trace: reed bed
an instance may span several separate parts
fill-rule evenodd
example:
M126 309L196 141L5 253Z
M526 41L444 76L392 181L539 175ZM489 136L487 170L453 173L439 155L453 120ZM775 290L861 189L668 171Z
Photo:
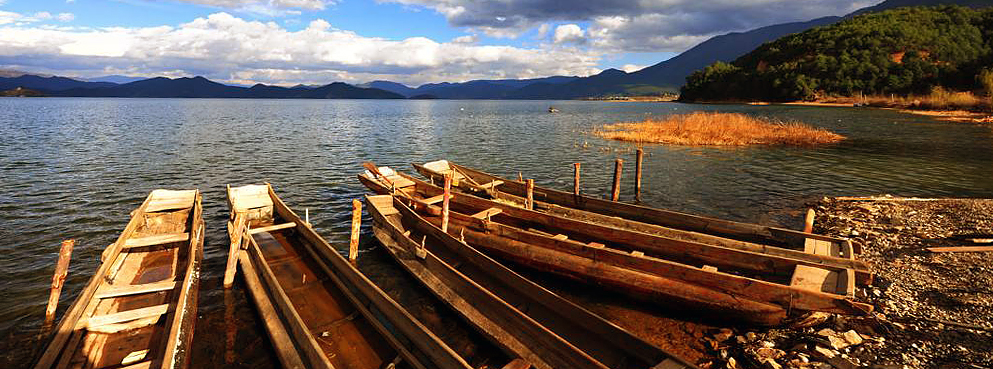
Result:
M656 143L682 145L719 145L723 146L766 145L808 146L838 142L846 138L827 130L813 127L799 122L786 122L763 118L758 118L736 113L696 112L688 114L673 115L662 118L648 118L644 121L609 124L596 130L592 134L604 138L642 143Z

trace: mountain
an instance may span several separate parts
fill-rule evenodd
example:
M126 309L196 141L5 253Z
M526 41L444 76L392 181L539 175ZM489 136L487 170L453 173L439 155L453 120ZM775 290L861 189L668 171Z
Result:
M360 85L362 87L376 88L400 94L407 97L453 99L498 99L513 98L515 91L533 85L560 85L579 79L579 77L571 76L553 76L544 78L526 79L476 80L458 83L445 82L425 84L415 88L391 81L375 81Z
M103 76L91 78L87 78L86 81L93 82L108 82L118 84L124 84L138 81L143 80L149 77L137 77L118 75L106 75L108 76Z
M17 77L0 77L0 90L7 90L19 87L35 90L46 91L59 91L77 88L103 88L117 86L113 83L103 82L89 82L63 77L51 76L53 77L46 77L28 74L24 74Z
M289 88L259 84L251 87L229 86L199 76L172 79L164 77L157 77L124 84L99 87L82 87L64 90L51 90L47 92L54 96L77 97L133 97L156 98L295 98L328 99L348 98L361 99L400 99L402 95L374 88L361 88L338 82L322 86L309 88Z
M835 24L786 36L761 46L730 63L715 63L691 75L682 90L681 100L764 100L785 101L814 99L820 96L889 95L928 94L938 86L961 91L979 88L978 81L990 73L989 67L993 62L993 8L973 9L958 6L904 7L859 15Z
M764 44L790 34L804 31L816 27L829 25L860 14L908 6L952 4L975 8L980 7L993 6L992 0L886 0L879 4L858 10L842 17L834 16L824 17L804 22L797 22L772 25L744 32L735 32L713 37L670 59L631 73L623 78L617 78L610 84L598 75L556 88L548 87L540 88L541 94L545 94L546 98L571 98L615 94L636 94L647 91L660 90L677 91L686 81L687 76L717 61L730 62ZM536 93L524 93L517 96L541 96Z

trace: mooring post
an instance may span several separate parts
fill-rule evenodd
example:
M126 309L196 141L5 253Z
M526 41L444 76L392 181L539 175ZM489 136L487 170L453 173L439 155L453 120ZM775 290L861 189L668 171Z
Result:
M46 310L45 326L50 326L54 321L56 311L61 291L65 281L71 256L75 241L71 239L62 242L56 267L52 280L50 296Z
M349 248L348 259L353 262L356 260L357 256L361 223L362 209L362 203L357 199L353 199L352 206L353 204L350 241Z
M579 196L580 194L580 170L581 164L577 162L577 163L572 164L574 165L574 195Z
M453 173L445 174L444 181L444 188L442 212L442 223L441 227L443 232L447 232L449 217L449 206L451 194L451 186L453 177Z
M815 212L811 207L807 212L806 214L804 226L804 230L802 230L806 233L812 233L812 230L815 216Z
M529 210L533 210L534 202L534 198L533 194L534 190L534 179L527 179L526 184L526 208Z
M623 164L623 159L616 159L615 164L614 176L613 183L611 199L613 201L619 201L621 176Z
M640 190L641 192L642 174L642 164L643 160L644 152L642 148L638 148L636 152L636 167L635 190L635 197L636 201L641 202Z
M523 182L524 181L522 172L519 172L518 174L518 178L519 182Z

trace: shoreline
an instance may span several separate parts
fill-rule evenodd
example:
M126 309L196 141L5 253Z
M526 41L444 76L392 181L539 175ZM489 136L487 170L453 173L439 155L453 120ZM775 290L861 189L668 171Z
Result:
M933 117L938 120L950 122L969 123L993 123L993 112L982 112L957 109L953 110L919 109L914 109L908 106L881 106L867 105L857 106L853 103L846 103L819 101L770 102L764 101L752 101L748 102L738 101L709 101L707 102L684 102L694 104L739 104L763 106L774 105L800 106L819 107L853 107L870 108L897 111L903 113Z

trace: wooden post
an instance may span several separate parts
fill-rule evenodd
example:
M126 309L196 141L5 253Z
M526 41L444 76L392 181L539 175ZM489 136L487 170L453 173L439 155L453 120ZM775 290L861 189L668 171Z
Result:
M534 180L529 178L526 182L526 208L529 210L533 210L534 202L533 191L534 193Z
M638 148L636 152L636 166L635 189L635 197L636 201L641 202L640 190L641 192L642 166L644 152L642 148Z
M812 233L813 224L814 222L815 212L812 208L807 211L805 219L804 228L803 232L808 233Z
M579 196L580 194L580 170L581 164L577 162L577 163L572 164L574 165L574 195Z
M519 181L522 182L524 181L523 177L522 172L519 172L518 175Z
M350 261L354 262L357 257L362 211L362 203L357 199L353 199L352 206L353 204L351 231L349 249L348 257Z
M451 186L453 177L453 173L447 173L444 178L444 188L442 208L442 223L441 227L443 232L447 232L449 216L449 206L451 194Z
M613 183L611 199L613 201L619 201L620 188L621 176L623 164L623 159L616 159L615 164L614 176Z
M62 288L68 271L68 267L75 241L71 239L62 242L56 267L52 280L50 296L46 310L45 326L51 325L54 321L56 311Z

